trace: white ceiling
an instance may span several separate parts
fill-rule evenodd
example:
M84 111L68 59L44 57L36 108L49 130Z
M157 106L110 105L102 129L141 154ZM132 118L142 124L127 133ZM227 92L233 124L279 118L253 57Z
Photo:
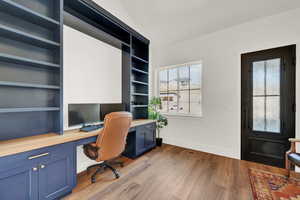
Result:
M144 32L154 41L160 45L176 42L203 35L236 25L259 18L276 14L292 9L300 7L300 0L121 0L122 4L136 24L141 27Z

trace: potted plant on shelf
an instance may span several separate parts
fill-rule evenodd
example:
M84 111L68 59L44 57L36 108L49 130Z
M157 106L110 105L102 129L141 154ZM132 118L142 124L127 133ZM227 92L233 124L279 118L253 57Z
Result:
M162 146L162 139L160 136L160 130L166 126L168 125L168 119L160 113L160 111L162 107L161 99L158 97L154 97L150 100L149 107L149 119L151 119L156 120L156 124L157 134L156 142L157 146Z

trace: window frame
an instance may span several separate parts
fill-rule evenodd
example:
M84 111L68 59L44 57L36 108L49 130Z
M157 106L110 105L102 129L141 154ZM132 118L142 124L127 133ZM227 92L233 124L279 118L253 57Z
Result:
M174 118L179 117L199 118L201 118L203 117L203 109L202 104L203 106L202 96L203 80L202 76L203 72L203 63L200 59L200 61L195 61L181 64L171 65L160 67L156 70L157 83L157 87L158 86L156 91L158 96L160 96L160 72L164 70L174 69L175 68L179 69L181 67L195 65L200 65L200 82L201 88L200 86L201 104L201 113L197 114L185 113L175 113L165 112L161 111L161 113L167 116L174 117ZM189 107L191 102L190 99L190 95L189 98ZM189 83L189 91L191 90L190 85ZM182 91L180 90L178 89L178 91ZM179 72L178 73L179 75Z

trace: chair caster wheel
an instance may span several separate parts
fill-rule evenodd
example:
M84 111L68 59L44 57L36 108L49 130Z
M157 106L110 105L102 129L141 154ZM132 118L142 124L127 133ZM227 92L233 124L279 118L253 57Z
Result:
M91 182L92 184L96 182L96 179L92 177L91 180Z
M119 179L120 177L120 175L119 174L115 174L116 179Z

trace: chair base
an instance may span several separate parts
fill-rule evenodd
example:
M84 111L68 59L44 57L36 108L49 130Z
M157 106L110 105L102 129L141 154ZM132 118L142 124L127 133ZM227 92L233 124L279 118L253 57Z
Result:
M104 162L90 166L87 169L87 173L89 173L90 169L96 167L98 167L96 171L92 174L91 179L91 183L95 183L96 181L96 176L97 174L102 172L106 169L110 169L113 173L114 174L116 179L118 179L120 176L118 172L115 168L112 167L112 165L120 165L122 167L124 166L123 162L113 161L115 162L110 162L104 161Z

